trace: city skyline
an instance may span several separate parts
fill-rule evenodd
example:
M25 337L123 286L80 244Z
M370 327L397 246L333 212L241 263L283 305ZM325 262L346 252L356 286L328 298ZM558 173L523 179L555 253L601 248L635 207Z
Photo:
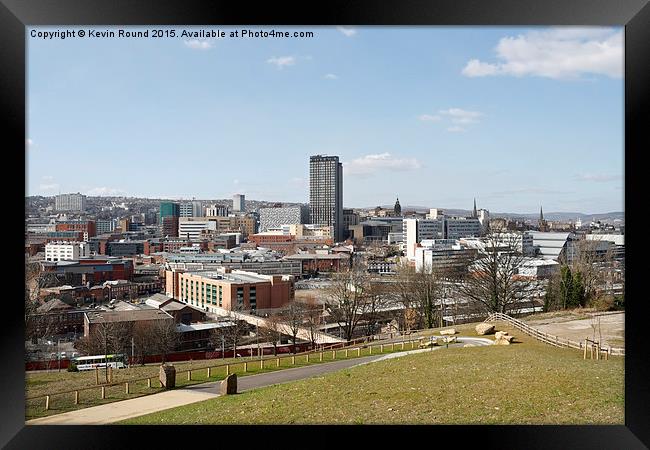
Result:
M399 195L405 205L469 208L475 196L479 207L492 211L535 212L541 204L549 212L596 212L623 211L623 120L622 37L620 28L428 27L274 28L315 32L315 38L278 40L44 40L28 38L28 86L27 195L53 195L75 191L86 194L163 198L230 198L237 192L252 200L309 203L308 157L315 154L338 155L343 165L343 205L350 208L389 204ZM545 51L550 44L558 51L551 59ZM561 62L561 56L572 56L568 65Z

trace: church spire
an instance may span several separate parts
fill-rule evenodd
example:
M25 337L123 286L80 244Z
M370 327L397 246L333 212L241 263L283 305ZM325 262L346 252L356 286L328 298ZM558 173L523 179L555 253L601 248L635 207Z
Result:
M539 221L542 222L543 222L544 219L543 214L542 207L540 204L540 216Z
M399 202L399 198L397 196L396 202L394 206L394 212L396 216L401 216L401 206Z
M472 215L473 218L477 218L478 217L476 205L476 199L474 198L473 214Z

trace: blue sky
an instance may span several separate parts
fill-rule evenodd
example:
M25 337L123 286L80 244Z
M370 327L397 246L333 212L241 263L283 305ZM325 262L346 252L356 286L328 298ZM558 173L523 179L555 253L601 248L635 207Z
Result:
M159 38L41 38L28 36L27 141L27 195L51 195L67 192L106 195L212 199L243 192L249 199L300 202L308 202L308 163L310 154L338 154L344 165L344 203L347 208L391 204L399 196L401 204L470 209L474 196L479 206L495 212L535 212L539 210L593 213L623 210L623 158L624 152L623 41L621 28L427 27L264 27L281 31L313 31L313 38L230 38L229 31L261 27L172 27L177 31L211 29L227 31L224 39ZM33 28L38 31L54 31L58 28Z

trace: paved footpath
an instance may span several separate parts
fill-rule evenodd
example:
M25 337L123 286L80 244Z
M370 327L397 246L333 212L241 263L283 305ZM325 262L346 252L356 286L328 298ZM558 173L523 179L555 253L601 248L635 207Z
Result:
M26 425L93 425L108 424L135 417L193 403L218 397L220 381L214 381L190 386L122 401L101 405L27 421ZM410 354L432 351L432 349L422 349L343 360L275 371L261 374L238 377L238 392L294 381L337 371L359 365L393 358ZM463 338L464 343L471 342L480 345L486 345L491 342L487 339L469 338ZM462 344L453 344L449 347L462 346ZM445 347L433 347L437 350Z

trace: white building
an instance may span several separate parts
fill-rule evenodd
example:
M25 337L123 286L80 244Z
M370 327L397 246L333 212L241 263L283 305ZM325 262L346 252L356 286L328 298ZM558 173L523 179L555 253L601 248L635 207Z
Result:
M206 216L209 217L228 217L228 216L230 212L229 208L226 206L218 205L214 204L206 208Z
M202 230L213 231L217 232L216 222L200 217L180 217L179 222L178 237L183 238L188 238L193 240L200 239Z
M538 279L541 278L546 278L550 277L559 270L560 265L557 261L544 259L532 258L525 260L518 269L518 274L520 275Z
M55 210L60 211L85 211L86 205L86 196L79 193L74 194L60 194L55 197Z
M45 245L45 261L55 261L76 260L90 256L90 250L87 242L52 242Z
M245 195L241 194L235 194L233 197L233 211L242 212L246 211L245 210Z
M406 242L406 255L410 260L414 259L415 255L416 244L426 239L444 239L444 224L442 220L438 219L403 219L403 227L404 239Z
M334 231L332 226L316 224L285 224L280 227L283 235L292 235L299 239L313 237L325 238L326 239L334 237ZM267 230L271 231L272 229Z
M574 256L574 241L578 239L575 234L571 232L548 232L530 231L529 234L532 235L534 247L538 250L539 256L544 259L551 259L556 261L560 258L565 258L570 264Z
M436 239L432 240L422 240L419 246L415 248L415 263L416 271L420 272L424 271L429 272L433 269L446 269L455 267L460 268L466 266L473 258L476 254L476 250L463 248L458 240L450 239Z

